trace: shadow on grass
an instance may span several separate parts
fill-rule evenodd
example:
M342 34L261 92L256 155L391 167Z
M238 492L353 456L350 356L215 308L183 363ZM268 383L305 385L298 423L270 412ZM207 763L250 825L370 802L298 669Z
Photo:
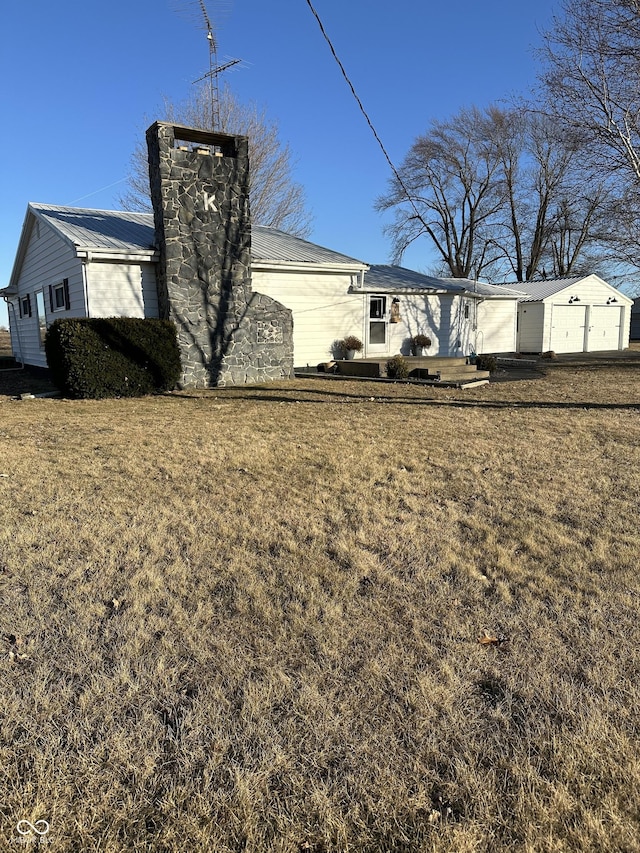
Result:
M26 393L51 393L57 391L46 370L17 365L16 367L0 369L0 396L14 397Z
M209 396L213 399L219 400L226 397L230 400L240 400L256 402L296 404L300 403L323 404L331 404L340 400L346 403L373 402L380 404L397 404L413 406L455 408L510 409L573 410L586 410L619 411L640 409L640 391L637 402L627 403L602 403L590 401L533 401L485 400L477 399L463 400L459 398L445 400L385 395L371 391L362 394L340 391L301 389L297 388L288 395L280 389L271 390L262 386L253 388L241 388L236 387L227 389L218 389L198 395L186 393L172 395L173 399L202 399Z

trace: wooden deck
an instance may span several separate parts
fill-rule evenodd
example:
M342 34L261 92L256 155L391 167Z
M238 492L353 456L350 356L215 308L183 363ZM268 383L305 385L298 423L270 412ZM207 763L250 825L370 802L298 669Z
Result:
M467 387L488 382L489 371L479 370L464 357L456 358L406 356L406 360L409 368L409 381L460 387ZM339 360L327 364L327 372L318 375L332 375L338 377L390 381L387 372L387 362L390 356L358 358L351 360ZM305 375L304 370L298 375Z

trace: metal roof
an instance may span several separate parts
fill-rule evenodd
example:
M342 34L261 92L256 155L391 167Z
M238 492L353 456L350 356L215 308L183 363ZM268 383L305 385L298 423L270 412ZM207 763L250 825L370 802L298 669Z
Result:
M70 243L80 249L122 252L147 252L155 250L154 223L153 213L146 213L87 209L41 204L29 204L30 208L35 215L45 220ZM253 225L251 231L253 261L272 262L292 264L307 264L364 269L367 265L363 262L270 227Z
M516 286L520 289L523 294L522 302L531 302L540 301L559 292L572 285L584 279L587 276L578 276L578 277L549 280L531 281L519 283Z
M148 253L155 250L153 214L142 213L87 209L40 204L29 204L30 208L37 217L46 221L64 238L77 248L131 253L142 252Z
M254 261L263 261L289 263L299 263L336 266L341 267L354 267L362 270L368 267L366 263L270 227L253 225L251 233L252 239L252 257Z
M509 285L501 284L491 284L477 280L463 279L451 279L447 278L446 281L457 282L463 285L467 293L472 293L481 296L488 296L522 298L525 294L522 289L517 289Z
M396 290L400 291L407 290L419 290L433 292L441 292L462 293L466 290L463 285L442 279L435 278L413 270L394 265L371 265L364 275L364 289L386 291Z
M481 297L505 297L518 298L523 296L522 292L504 286L487 284L474 280L446 278L437 278L405 268L393 265L372 265L364 277L364 290L398 291L411 290L418 290L431 292L473 295Z

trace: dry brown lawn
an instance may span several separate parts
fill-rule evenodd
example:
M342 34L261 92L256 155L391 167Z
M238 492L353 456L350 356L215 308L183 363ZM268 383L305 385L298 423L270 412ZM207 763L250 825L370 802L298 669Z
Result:
M19 820L51 829L41 838L51 851L436 851L640 851L640 581L638 573L640 482L640 366L554 368L544 377L461 392L410 386L316 380L133 400L81 402L0 398L0 681L1 851L37 839L17 832ZM498 643L478 643L485 632Z
M8 330L4 329L0 329L0 356L11 356L12 354L11 344L10 337Z

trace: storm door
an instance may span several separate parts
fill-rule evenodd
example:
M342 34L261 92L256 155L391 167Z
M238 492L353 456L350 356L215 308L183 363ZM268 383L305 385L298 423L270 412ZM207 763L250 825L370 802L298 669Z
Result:
M388 329L387 296L370 295L369 298L369 316L368 331L367 354L386 353L388 350Z

